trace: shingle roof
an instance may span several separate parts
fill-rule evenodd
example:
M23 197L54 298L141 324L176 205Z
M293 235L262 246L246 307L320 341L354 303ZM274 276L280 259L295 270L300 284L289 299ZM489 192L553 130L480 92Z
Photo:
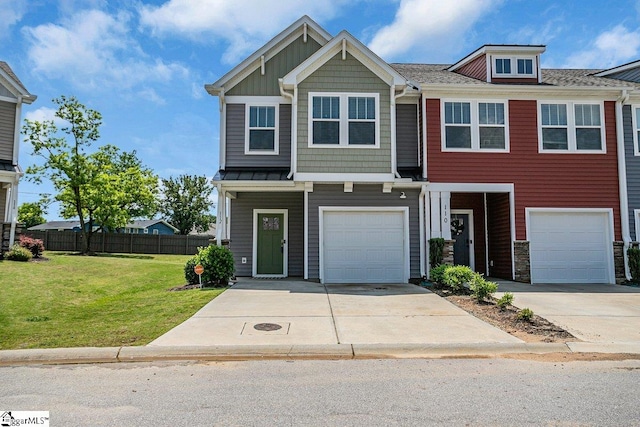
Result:
M13 79L16 84L20 86L20 88L24 90L24 92L29 93L29 92L24 85L13 71L9 65L4 61L0 61L0 69L1 69Z
M542 85L565 87L633 87L640 88L640 84L603 77L597 77L592 75L602 70L594 69L542 69ZM390 65L406 78L413 80L421 84L434 84L477 85L494 86L494 84L486 82L446 70L450 66L445 64L401 64L395 63Z

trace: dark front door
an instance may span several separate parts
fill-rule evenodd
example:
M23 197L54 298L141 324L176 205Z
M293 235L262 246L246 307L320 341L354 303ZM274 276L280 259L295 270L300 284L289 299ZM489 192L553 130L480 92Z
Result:
M284 214L280 213L258 213L257 220L257 268L256 275L284 275L284 226Z
M455 240L454 247L454 264L461 265L471 266L470 261L470 231L469 214L456 213L458 214L451 214L451 231L452 239Z

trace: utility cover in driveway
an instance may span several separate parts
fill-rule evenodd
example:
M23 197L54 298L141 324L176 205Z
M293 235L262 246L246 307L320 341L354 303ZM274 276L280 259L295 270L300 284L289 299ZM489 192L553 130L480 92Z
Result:
M610 221L608 212L583 212L577 211L555 212L531 212L529 233L532 283L610 283L613 259L612 248L612 239L610 235Z
M324 273L323 280L327 283L400 283L406 280L404 275L405 259L404 241L405 229L404 213L400 211L377 212L373 211L325 211L323 215L323 257Z

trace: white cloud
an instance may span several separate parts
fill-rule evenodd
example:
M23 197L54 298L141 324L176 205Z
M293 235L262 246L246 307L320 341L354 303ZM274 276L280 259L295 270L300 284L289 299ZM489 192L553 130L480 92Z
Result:
M346 4L348 0L280 0L276 2L248 0L202 0L198 1L186 0L170 0L160 6L144 5L140 7L140 21L143 26L151 29L152 34L160 36L166 34L179 34L201 42L221 39L229 44L222 58L224 63L234 63L261 46L268 39L305 14L319 20L330 18L340 10L341 4Z
M392 23L380 29L369 43L369 47L376 53L387 60L402 56L406 58L407 54L416 58L421 54L427 52L441 52L450 50L463 39L466 31L470 28L485 14L492 11L501 0L459 0L453 1L431 0L401 0L400 6Z
M66 125L66 122L55 115L57 110L53 108L47 107L41 107L35 110L26 112L24 116L27 120L43 122L44 121L53 121L56 126Z
M74 86L87 89L106 88L119 88L128 89L142 83L155 82L167 82L176 76L188 76L188 70L178 63L166 63L162 60L148 58L137 43L128 35L129 14L122 12L112 15L99 10L87 10L76 13L58 24L50 23L23 29L30 46L27 53L35 71L47 77L69 79Z
M570 68L610 68L637 59L640 52L640 30L631 31L622 25L618 25L612 29L601 33L589 47L570 56L567 60L564 66Z
M0 38L6 36L11 28L22 19L27 9L27 0L0 0Z

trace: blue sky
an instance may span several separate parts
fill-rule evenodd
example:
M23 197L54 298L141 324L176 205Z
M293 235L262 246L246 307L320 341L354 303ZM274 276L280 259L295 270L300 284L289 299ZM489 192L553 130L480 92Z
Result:
M0 60L7 61L29 90L38 97L36 102L24 108L23 117L40 120L53 118L53 97L74 95L84 104L103 114L100 145L113 144L127 151L135 150L143 163L164 178L185 174L213 176L218 167L219 117L217 100L206 93L203 86L214 81L302 15L307 14L333 35L345 28L388 62L452 63L484 44L546 44L547 50L542 57L544 68L607 68L640 58L640 0L597 1L593 0L312 0L169 0L161 1L47 0L0 0ZM39 193L52 192L49 185L37 185L21 180L19 202L37 201ZM23 169L35 162L29 146L21 144L20 163ZM54 206L47 215L48 220L60 218Z

